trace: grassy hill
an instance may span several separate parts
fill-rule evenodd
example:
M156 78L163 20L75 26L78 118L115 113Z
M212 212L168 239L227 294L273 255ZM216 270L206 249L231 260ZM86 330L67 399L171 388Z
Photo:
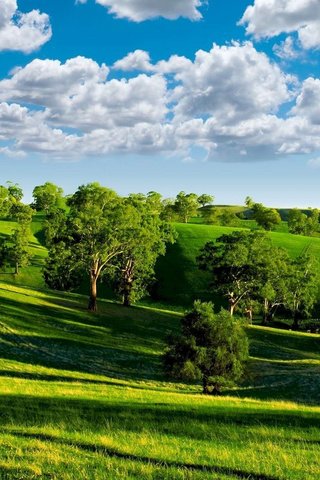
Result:
M221 298L208 290L209 277L207 273L199 270L196 264L196 258L202 246L207 242L215 239L224 234L228 234L240 228L191 224L174 224L179 235L176 244L169 246L165 257L159 259L157 267L157 273L158 285L156 290L156 294L158 298L173 304L190 305L194 299L200 298L206 300L213 299L215 303L221 304ZM319 260L320 256L320 238L308 237L278 232L268 233L275 245L286 249L293 258L298 255L306 249Z
M205 397L199 394L201 386L167 383L162 373L161 360L165 337L169 331L177 331L180 315L149 308L126 309L110 302L100 302L100 313L92 315L85 310L86 298L75 294L60 294L0 283L1 316L0 321L0 395L1 406L0 453L0 478L11 479L187 479L315 480L319 478L320 424L320 409L318 403L320 392L320 336L256 327L248 327L251 355L246 383L218 398Z

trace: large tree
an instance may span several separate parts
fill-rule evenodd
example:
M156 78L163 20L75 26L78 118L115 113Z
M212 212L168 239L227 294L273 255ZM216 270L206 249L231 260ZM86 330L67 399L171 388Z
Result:
M70 264L73 272L86 272L89 278L90 290L88 308L91 312L97 310L97 282L103 275L118 266L120 257L125 258L126 252L131 252L137 240L140 222L140 211L134 204L118 196L115 192L96 183L80 186L68 200L69 212L64 215L56 212L52 219L55 225L50 229L47 224L46 232L51 246L47 263L47 269L50 265L50 275L56 278L54 267L56 261L60 266L59 272L63 271L62 260L65 256L65 261ZM152 215L157 216L155 195L150 195L150 208L152 208ZM61 241L66 251L64 255L61 248L57 246ZM46 221L51 221L49 216ZM74 281L72 276L69 281ZM53 234L56 229L57 235Z
M212 304L196 301L192 310L183 317L181 323L181 336L169 338L169 346L164 356L164 364L166 373L178 379L201 379L203 387L203 394L216 394L220 392L222 386L235 382L242 376L245 362L248 356L248 341L240 322L234 320L226 310L215 315Z
M268 240L264 234L255 232L236 231L228 235L223 235L214 242L209 242L201 249L200 254L197 259L198 265L202 269L210 272L212 280L211 284L213 288L220 292L227 298L231 315L232 315L239 304L249 297L251 298L256 286L259 263L263 257L264 248Z
M132 302L137 300L146 293L148 285L154 278L154 269L157 258L165 253L166 247L166 243L175 241L175 232L173 228L161 219L159 214L162 208L161 197L152 192L146 196L140 195L131 195L125 200L125 204L130 208L134 207L136 214L136 222L131 232L131 241L118 257L113 268L113 278L117 291L121 294L124 306L129 306Z

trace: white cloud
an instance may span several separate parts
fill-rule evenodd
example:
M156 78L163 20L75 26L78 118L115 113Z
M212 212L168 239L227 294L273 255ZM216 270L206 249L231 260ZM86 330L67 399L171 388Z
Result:
M307 118L311 124L320 126L320 79L316 79L310 77L304 81L301 91L297 98L296 105L292 110L292 114Z
M115 69L129 72L130 71L141 71L146 72L155 70L150 61L150 56L148 52L141 50L136 50L128 54L127 56L120 60L116 61L113 67Z
M300 56L301 52L296 47L294 38L292 36L288 36L286 39L278 44L275 44L273 48L273 52L280 58L284 60L291 60L296 59Z
M27 13L18 12L17 0L1 0L0 19L0 51L8 50L17 51L21 51L25 53L29 53L39 48L51 38L52 33L49 18L47 14L41 13L37 10L33 10Z
M253 5L248 7L239 23L246 27L247 34L252 35L256 38L268 38L276 36L282 33L288 33L297 31L301 43L304 48L320 48L320 4L319 0L255 0Z
M177 104L175 108L176 117L181 118L212 116L224 124L230 122L240 121L263 113L276 112L281 104L291 99L290 84L293 79L282 72L279 67L271 63L266 55L257 51L251 43L249 42L242 45L237 43L221 47L216 45L208 52L201 50L197 52L194 63L183 68L175 77L182 84L176 89Z
M125 18L135 22L139 22L153 18L161 17L172 20L178 19L180 17L184 17L193 20L198 20L202 17L199 8L207 1L203 0L120 0L96 0L96 3L106 7L110 13L119 18ZM85 4L87 0L78 0L77 3Z
M320 123L318 106L320 102L320 79L310 78L300 84L287 75L264 54L257 51L251 42L220 47L216 45L209 51L198 51L194 60L176 55L152 65L147 52L137 51L115 63L114 68L137 72L124 79L109 78L109 68L88 58L76 57L65 62L35 59L23 68L16 68L9 77L0 82L0 136L2 155L14 152L36 153L52 157L72 159L84 156L126 153L179 155L183 158L193 157L194 146L207 154L207 158L229 161L251 161L273 159L281 156L305 153L317 155L320 150ZM291 109L288 116L281 114L284 106Z

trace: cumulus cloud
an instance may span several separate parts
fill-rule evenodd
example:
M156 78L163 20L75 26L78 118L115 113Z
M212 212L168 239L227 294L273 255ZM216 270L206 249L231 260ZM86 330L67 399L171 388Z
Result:
M39 10L33 10L27 13L18 12L17 0L1 0L0 17L0 51L8 50L17 51L21 51L25 53L29 53L39 48L51 38L52 33L50 25L50 21L48 15L44 13L40 13Z
M133 52L113 65L118 71L135 72L121 79L111 77L109 68L88 58L80 57L69 59L64 63L54 60L34 60L22 68L16 68L9 77L0 81L0 137L2 154L30 152L67 159L93 155L107 155L112 153L177 154L186 159L196 146L207 153L206 158L229 161L269 159L287 155L306 153L318 155L320 148L320 122L318 106L320 102L320 79L310 78L299 84L296 79L286 74L250 43L214 46L208 51L199 50L193 59L175 55L152 65L148 52L139 51ZM287 116L281 112L290 110Z
M173 20L183 17L193 20L198 20L202 17L199 9L205 2L205 0L120 0L96 0L97 3L107 8L109 12L119 18L125 18L135 22L139 22L153 18L160 17ZM87 0L79 0L76 2L82 4L87 3Z
M302 46L307 49L320 47L320 4L319 0L255 0L253 5L248 6L239 24L246 27L247 34L252 35L256 38L268 38L276 36L282 33L288 33L297 31Z
M215 44L209 52L201 50L197 52L195 60L192 65L182 69L175 77L181 84L176 90L177 104L175 108L177 118L188 118L196 116L211 116L223 123L239 121L263 113L276 112L280 105L291 98L290 84L295 79L284 74L279 67L271 63L266 55L257 51L251 42L243 44L235 43L231 45L221 47Z
M113 68L117 70L128 71L126 72L133 71L142 71L146 72L155 70L150 61L150 56L148 52L141 50L136 50L130 53L122 59L115 62Z

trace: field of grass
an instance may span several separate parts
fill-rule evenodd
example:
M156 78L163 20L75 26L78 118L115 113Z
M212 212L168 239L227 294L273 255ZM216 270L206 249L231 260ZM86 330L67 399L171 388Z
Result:
M160 479L186 479L315 480L319 478L320 431L320 408L318 404L320 392L320 336L259 327L247 327L251 343L247 380L239 388L227 391L219 398L200 395L200 386L169 382L162 375L161 360L166 334L178 328L180 315L149 308L125 308L110 302L100 302L99 314L90 314L85 310L86 298L75 294L60 294L0 283L0 399L1 403L0 452L0 478L11 479Z
M208 274L199 270L196 264L196 258L202 246L207 242L215 239L224 234L228 234L241 228L190 224L183 224L177 223L175 226L179 236L176 244L169 246L165 257L161 258L158 262L157 271L158 286L156 290L156 294L159 299L165 300L171 304L183 305L187 306L191 304L195 299L200 298L204 300L213 300L218 306L222 302L221 298L213 292L208 290L209 278ZM274 244L275 245L286 249L293 258L298 255L306 249L319 260L320 256L320 238L302 236L279 232L270 232L269 234Z

